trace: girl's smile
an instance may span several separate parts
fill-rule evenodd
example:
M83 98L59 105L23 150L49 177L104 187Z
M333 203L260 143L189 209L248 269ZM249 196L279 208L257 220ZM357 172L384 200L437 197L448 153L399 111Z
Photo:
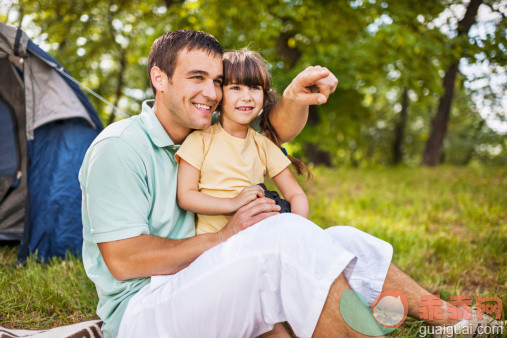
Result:
M224 129L231 135L241 137L246 137L246 133L251 122L260 112L263 106L264 94L261 86L252 86L254 87L238 84L231 84L223 87L223 95L221 113L221 122Z

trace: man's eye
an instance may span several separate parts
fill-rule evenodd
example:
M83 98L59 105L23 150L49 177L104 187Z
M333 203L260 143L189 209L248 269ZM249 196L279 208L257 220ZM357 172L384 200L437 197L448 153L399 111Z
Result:
M216 80L214 81L215 85L220 86L222 85L222 81L220 80Z
M196 79L201 80L204 78L202 76L198 75L194 76L192 76L191 79Z

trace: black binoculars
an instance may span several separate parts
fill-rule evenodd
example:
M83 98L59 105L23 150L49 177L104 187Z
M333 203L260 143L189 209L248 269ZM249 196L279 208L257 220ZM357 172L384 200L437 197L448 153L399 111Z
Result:
M280 213L290 213L291 211L290 203L286 200L282 199L276 191L272 191L268 190L264 184L260 182L259 186L263 188L265 196L266 197L274 200L278 206L279 205L281 208Z

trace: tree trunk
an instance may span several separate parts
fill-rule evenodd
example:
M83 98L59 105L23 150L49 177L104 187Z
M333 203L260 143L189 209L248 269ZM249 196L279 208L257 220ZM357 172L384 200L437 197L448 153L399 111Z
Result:
M121 98L124 85L124 75L126 68L126 63L127 59L125 50L123 50L119 53L121 53L120 62L120 68L118 72L118 77L115 96L115 102L112 104L116 107L118 106L120 98ZM111 113L110 113L107 125L108 125L114 122L116 116L114 107Z
M322 164L328 167L332 167L332 162L330 153L324 150L320 149L318 145L316 144L307 142L306 144L305 142L305 150L307 157L309 161L310 162L316 165Z
M321 121L320 117L319 112L318 106L314 105L310 105L309 108L309 113L307 123L308 126L314 126L318 125Z
M288 69L293 68L297 63L303 54L300 49L296 47L289 47L289 39L294 37L292 32L281 32L277 39L277 47L279 54L288 62ZM315 164L321 164L332 167L331 154L324 150L320 149L318 144L306 142L304 146L306 155L309 161ZM312 126L318 125L321 122L318 110L318 106L312 105L309 108L309 113L307 125ZM287 23L284 19L284 23L287 24Z
M436 165L440 157L441 150L447 129L452 101L454 93L454 86L459 64L459 60L455 60L451 65L446 72L443 80L444 94L440 99L436 115L432 120L430 136L427 140L422 160L422 165L432 166ZM462 20L458 23L458 37L464 35L468 35L470 28L475 22L478 9L483 0L471 0L468 5L465 15Z
M289 69L293 68L302 56L302 53L300 49L296 47L290 47L289 42L290 38L293 38L293 34L289 32L281 32L277 39L277 46L279 52L288 63Z
M402 106L399 119L395 126L395 138L393 144L393 164L396 165L403 161L403 157L402 146L404 137L404 133L408 115L408 108L409 104L408 91L407 87L404 87L403 90L401 102Z
M22 5L20 5L18 11L19 15L18 20L18 27L22 27L22 23L24 18L24 6Z
M169 8L173 5L176 4L180 4L184 3L184 0L165 0L162 2L164 2L167 8Z
M475 150L474 145L472 144L463 162L463 165L468 165L473 157ZM475 132L472 139L473 141L473 143L475 143L479 135L479 134L483 127L485 123L485 119L481 119L481 120L478 125L475 129Z
M435 166L440 158L440 154L443 142L447 129L452 101L454 92L454 84L458 69L458 62L454 62L449 68L444 77L443 83L444 93L439 102L436 116L432 119L430 136L428 138L423 156L423 164L429 166Z

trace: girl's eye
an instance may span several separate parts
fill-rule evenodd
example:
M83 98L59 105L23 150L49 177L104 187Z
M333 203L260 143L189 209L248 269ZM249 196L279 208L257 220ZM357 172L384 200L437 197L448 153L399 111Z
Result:
M239 90L239 86L231 86L230 89L233 90Z
M259 86L254 86L256 87L252 87L251 89L256 90L261 90L263 89Z

